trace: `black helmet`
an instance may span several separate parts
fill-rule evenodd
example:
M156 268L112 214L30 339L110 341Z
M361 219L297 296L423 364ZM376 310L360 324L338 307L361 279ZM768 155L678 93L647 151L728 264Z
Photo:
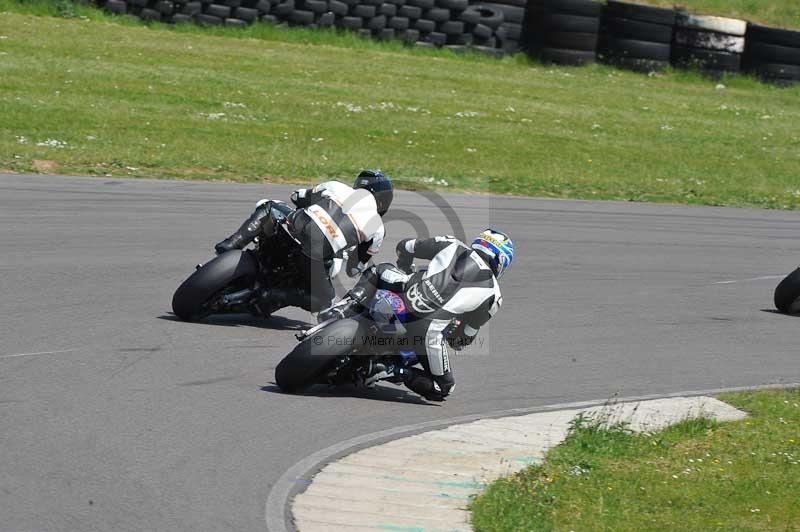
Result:
M362 188L367 190L372 193L375 199L379 215L383 216L388 210L393 198L393 187L391 181L388 177L378 170L364 170L358 176L353 187L355 189Z

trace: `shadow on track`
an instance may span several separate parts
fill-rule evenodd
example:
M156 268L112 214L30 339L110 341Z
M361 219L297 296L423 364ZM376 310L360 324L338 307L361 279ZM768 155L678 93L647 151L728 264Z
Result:
M792 318L800 318L800 314L787 314L782 312L775 309L761 309L761 311L766 313L775 314L785 317Z
M218 326L233 327L254 327L269 330L300 330L307 329L314 326L306 322L287 318L279 316L272 316L268 319L266 319L248 314L227 314L210 316L201 320L190 322L186 322L176 317L173 313L158 316L158 319L183 323L189 323Z
M355 397L364 399L388 402L396 402L414 404L426 406L441 406L440 404L428 402L417 395L403 389L384 386L377 386L374 388L365 389L352 386L336 386L316 385L310 388L301 394L288 394L284 392L273 382L260 388L264 392L282 395L289 395L310 396L324 398L340 398Z

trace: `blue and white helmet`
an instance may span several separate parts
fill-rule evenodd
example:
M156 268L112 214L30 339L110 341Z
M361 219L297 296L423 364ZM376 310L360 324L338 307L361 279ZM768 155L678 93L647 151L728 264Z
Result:
M513 242L508 235L500 231L492 229L486 229L473 241L471 247L475 250L480 252L489 259L489 265L498 279L501 277L512 261L514 252Z

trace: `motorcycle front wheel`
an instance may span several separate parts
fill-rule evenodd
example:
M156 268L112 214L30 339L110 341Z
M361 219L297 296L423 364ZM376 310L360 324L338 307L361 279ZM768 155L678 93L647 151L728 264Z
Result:
M275 369L275 380L277 384L285 393L298 393L313 385L321 382L321 378L329 372L340 357L350 354L355 350L359 341L358 333L360 325L359 321L355 319L344 319L334 322L301 341L289 354L284 357Z
M800 267L782 280L775 289L774 296L774 302L777 309L786 314L796 314L800 313Z

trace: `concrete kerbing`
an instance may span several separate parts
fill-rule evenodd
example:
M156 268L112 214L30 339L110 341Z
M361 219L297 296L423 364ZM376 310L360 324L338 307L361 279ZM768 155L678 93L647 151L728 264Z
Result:
M301 532L325 532L333 530L379 530L448 532L464 532L472 530L466 503L471 495L480 491L484 485L502 476L507 476L543 459L545 452L565 439L572 421L579 415L608 424L626 422L633 431L656 431L683 420L704 417L725 421L743 419L746 414L714 398L700 396L659 399L640 402L618 403L584 409L570 409L493 419L485 419L409 436L353 453L327 465L315 476L305 491L294 499L292 509L295 524Z
M632 402L663 398L714 395L719 393L792 388L800 387L800 383L784 383L758 386L747 386L683 391L670 394L654 394L621 398L574 402L516 409L471 415L450 419L432 421L404 427L398 427L357 437L329 446L307 457L288 468L272 487L265 505L265 518L267 529L271 532L282 532L296 529L291 514L289 504L295 496L301 493L311 484L311 480L326 464L365 448L383 443L398 438L461 423L466 423L482 419L492 419L508 416L519 416L539 412L551 412L564 409L579 409L603 405L613 401L620 402Z

